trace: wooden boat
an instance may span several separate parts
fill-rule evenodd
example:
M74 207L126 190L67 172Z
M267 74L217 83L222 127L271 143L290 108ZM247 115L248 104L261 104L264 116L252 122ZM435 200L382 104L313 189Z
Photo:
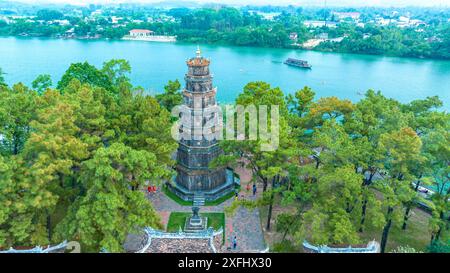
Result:
M312 67L307 61L298 59L290 58L288 58L284 63L284 64L296 67L298 67L302 68L311 69Z

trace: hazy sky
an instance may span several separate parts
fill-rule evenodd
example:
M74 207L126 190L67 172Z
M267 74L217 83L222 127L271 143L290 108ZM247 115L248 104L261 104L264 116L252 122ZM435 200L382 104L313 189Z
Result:
M306 5L323 6L326 1L328 6L409 6L450 6L450 0L188 0L189 2L210 3L220 3L236 5L245 5L249 4L253 5L257 4L261 5L265 4L278 5L287 5L291 4L296 5ZM80 4L103 3L150 3L165 2L165 0L14 0L19 2L34 3L65 3Z

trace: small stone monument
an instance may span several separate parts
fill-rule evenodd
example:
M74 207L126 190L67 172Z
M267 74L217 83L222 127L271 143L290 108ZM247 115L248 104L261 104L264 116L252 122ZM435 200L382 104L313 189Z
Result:
M206 230L207 224L207 217L203 217L199 215L199 212L200 208L195 206L193 208L192 206L193 215L187 218L186 221L184 231L190 233L199 232L205 230Z

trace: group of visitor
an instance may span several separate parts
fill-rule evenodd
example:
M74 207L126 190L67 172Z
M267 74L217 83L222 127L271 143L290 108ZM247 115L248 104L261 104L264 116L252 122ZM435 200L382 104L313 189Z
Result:
M252 187L253 195L254 196L256 196L257 190L256 184L254 182ZM246 187L246 191L249 192L250 190L250 183L248 183Z
M150 193L156 193L157 191L157 187L155 186L148 186L147 190L149 194Z
M257 187L255 183L254 182L252 186L253 187L251 187L249 182L246 186L246 189L247 193L250 192L250 187L251 189L252 188L252 192L254 197L256 196L257 191ZM237 236L233 236L231 240L232 248L234 250L238 249L237 248ZM237 201L239 196L238 191L236 191L235 194L235 200Z

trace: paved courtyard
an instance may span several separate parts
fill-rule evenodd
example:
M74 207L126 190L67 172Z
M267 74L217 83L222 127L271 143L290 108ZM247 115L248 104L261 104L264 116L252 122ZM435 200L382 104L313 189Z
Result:
M240 206L232 216L226 216L224 229L225 233L225 244L221 251L224 252L258 252L266 249L266 245L264 241L264 237L260 221L259 209L249 210ZM191 212L191 206L182 206L166 196L164 193L158 190L156 193L147 193L147 196L161 216L162 222L166 228L168 221L171 212ZM246 186L251 181L251 175L248 170L238 167L235 171L240 175L241 183L241 191L238 198L254 199L251 190L247 191ZM224 212L224 208L231 205L233 198L232 198L216 206L205 206L201 207L200 212ZM232 243L232 239L235 235L237 239L237 250L231 250ZM263 190L258 188L258 194Z

